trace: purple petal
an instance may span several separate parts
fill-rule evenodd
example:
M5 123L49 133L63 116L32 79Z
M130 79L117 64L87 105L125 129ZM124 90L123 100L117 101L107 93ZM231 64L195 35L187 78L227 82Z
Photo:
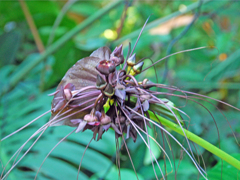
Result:
M66 89L70 89L71 91L75 90L75 86L71 83L69 83L63 88Z
M149 107L149 103L148 100L145 100L142 104L143 109L145 112L148 111Z
M72 124L73 124L75 125L80 123L84 120L81 119L74 119L70 120Z
M121 100L125 100L126 96L126 91L124 90L115 89L115 95L121 99Z
M83 130L87 123L86 121L81 121L83 122L79 123L79 126L78 126L76 131L75 132L77 133Z
M107 131L110 127L112 125L108 124L106 125L104 125L102 126L105 131Z
M96 122L88 122L89 125L95 125Z

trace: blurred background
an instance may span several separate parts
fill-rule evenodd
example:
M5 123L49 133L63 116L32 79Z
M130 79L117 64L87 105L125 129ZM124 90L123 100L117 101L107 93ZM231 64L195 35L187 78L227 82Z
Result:
M239 1L223 0L219 1L203 0L183 0L169 1L165 0L127 1L94 1L66 0L48 1L22 0L4 1L0 0L0 72L1 102L0 111L1 139L51 108L52 97L46 95L55 91L56 87L68 69L81 58L88 56L96 49L103 46L108 46L111 50L123 43L125 57L131 41L132 48L146 20L150 16L149 20L136 47L135 52L138 60L146 57L154 62L172 53L205 46L205 49L189 52L180 53L158 63L155 71L153 67L138 76L139 80L147 78L154 82L175 86L181 89L206 95L239 107L240 87L240 60L240 19L240 5ZM199 102L205 106L211 112L217 123L218 131L213 119L207 110L195 103L189 102L179 98L167 97L191 117L190 130L215 145L219 147L218 132L220 135L221 149L239 159L240 155L239 147L226 120L218 108L225 114L237 138L240 139L240 129L239 112L217 102L211 101L217 108L211 104L200 100ZM78 166L85 148L92 136L92 132L88 131L72 135L55 149L42 167L37 179L76 179ZM84 157L79 179L118 179L118 172L116 163L116 145L113 131L109 130L103 137L102 141L92 142ZM58 141L70 132L72 128L63 126L49 128L35 146L14 170L9 174L9 179L33 179L41 163L47 154ZM239 179L240 175L235 168L225 163L221 164L218 158L199 146L193 153L197 156L202 155L201 165L207 169L210 179ZM156 179L152 168L151 157L146 147L140 138L134 144L130 138L127 142L139 179ZM16 135L0 143L1 170L16 150L40 127L49 120L49 116L45 116ZM177 179L201 179L197 170L190 160L177 144L172 142L173 155L170 159L177 164ZM125 149L123 148L120 155L121 163L121 179L137 179ZM164 155L156 146L152 145L161 166L164 170ZM167 160L167 179L175 179L174 170ZM187 144L178 134L170 132L185 145ZM155 134L158 141L161 142L161 132L157 130ZM146 60L144 67L150 66L153 62ZM20 155L24 153L31 144L30 142ZM157 174L161 177L160 171L156 167ZM169 157L172 151L168 151Z

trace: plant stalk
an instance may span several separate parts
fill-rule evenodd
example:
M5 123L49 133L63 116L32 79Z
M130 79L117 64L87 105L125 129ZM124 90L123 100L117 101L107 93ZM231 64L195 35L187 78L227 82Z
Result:
M185 129L184 130L186 135L188 139L197 144L201 146L207 150L220 158L233 166L239 170L240 170L240 161L239 161L225 152L215 146L203 139L189 131ZM162 124L163 125L171 129L179 134L183 136L185 136L183 130L182 132L182 128L176 124L160 116L151 112L149 112L150 117L153 121L158 122L160 121Z

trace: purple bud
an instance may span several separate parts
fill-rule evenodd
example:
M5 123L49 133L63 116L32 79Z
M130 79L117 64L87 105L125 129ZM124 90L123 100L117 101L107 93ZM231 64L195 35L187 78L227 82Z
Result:
M116 47L112 53L114 56L119 57L121 55L123 55L122 49L123 45L122 44L118 47Z
M114 62L116 65L117 67L120 63L121 65L124 61L124 57L123 54L122 45L118 46L120 47L116 47L110 56L110 60L114 61Z
M111 122L111 118L109 116L105 115L101 117L100 121L102 125L109 124Z
M96 68L101 74L108 75L113 72L114 72L116 67L115 66L114 62L110 61L103 60L101 61L97 64Z
M84 116L84 120L88 122L91 122L98 121L98 118L96 116L89 114L88 114Z
M103 90L105 91L103 91L106 96L111 97L114 95L114 90L111 84L107 84L106 88Z
M97 75L96 86L97 88L102 90L103 89L105 88L107 84L105 80L98 74Z
M68 101L72 98L72 94L70 89L64 89L64 94L67 101Z

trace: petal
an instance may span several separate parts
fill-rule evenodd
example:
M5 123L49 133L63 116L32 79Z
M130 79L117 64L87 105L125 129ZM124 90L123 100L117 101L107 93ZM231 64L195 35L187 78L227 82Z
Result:
M87 123L86 121L82 121L81 124L80 122L75 132L77 133L83 130Z

